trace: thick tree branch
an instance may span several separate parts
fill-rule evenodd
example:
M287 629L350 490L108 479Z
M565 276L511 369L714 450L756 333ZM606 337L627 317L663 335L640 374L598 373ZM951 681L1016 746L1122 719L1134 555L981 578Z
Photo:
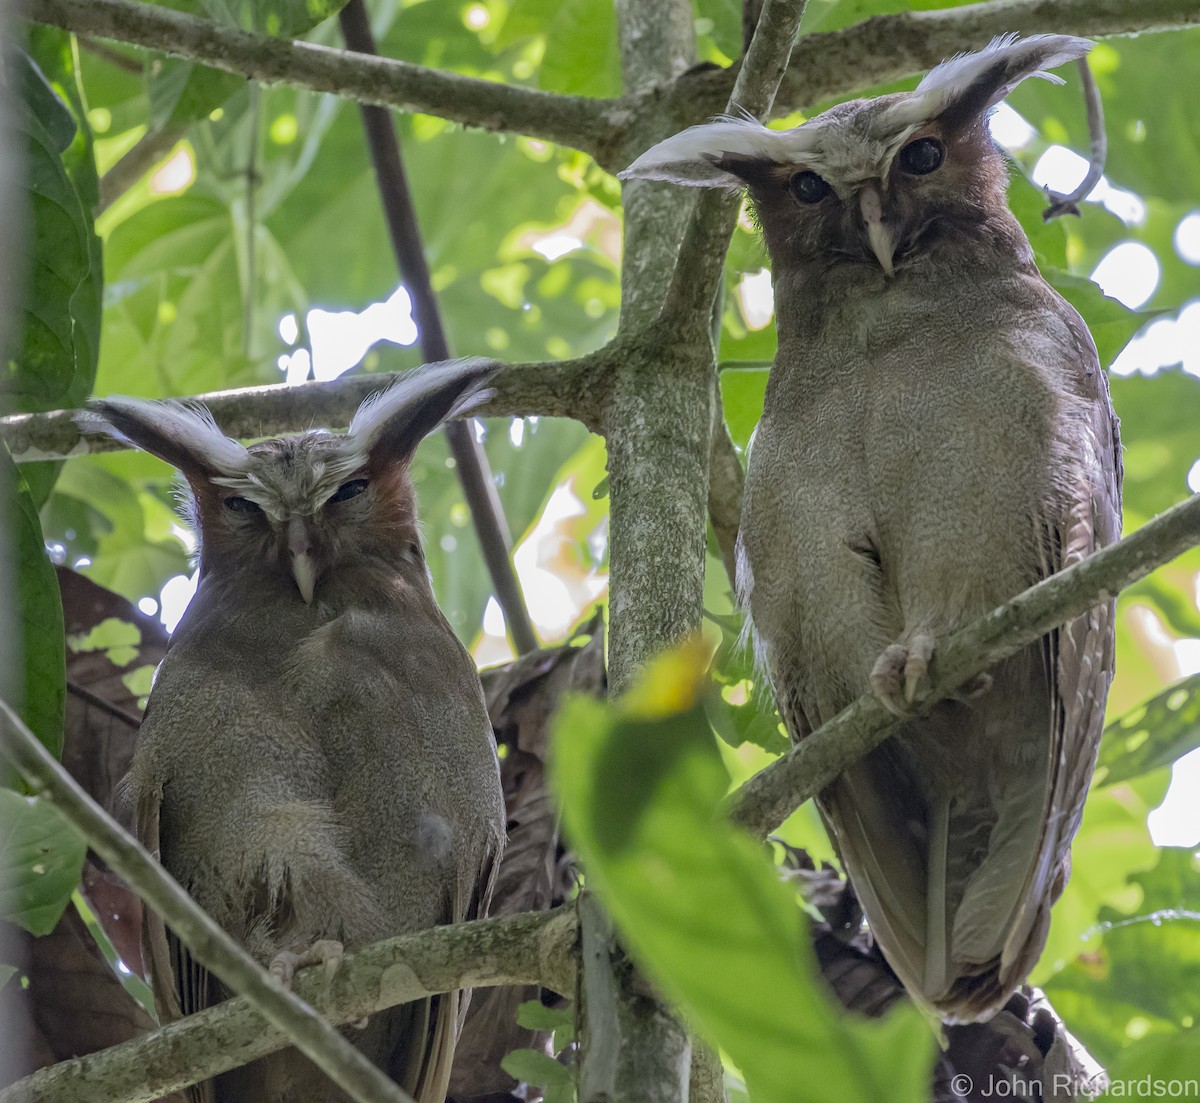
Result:
M280 984L202 910L153 858L78 785L4 702L0 700L0 750L36 794L53 803L104 860L162 916L199 962L231 989L243 994L270 1023L286 1036L358 1103L414 1103L407 1095L310 1006Z
M1171 30L1200 24L1200 5L1191 0L994 0L980 3L934 10L908 11L874 17L842 30L804 35L797 43L775 101L775 114L808 108L915 75L960 52L980 49L999 34L1063 33L1099 37ZM720 112L735 79L731 70L707 70L685 75L674 84L665 100L627 106L636 114L651 110L670 115L676 131ZM644 149L628 142L621 151L604 146L601 153L613 156L617 169L629 164Z
M329 382L312 382L291 386L281 384L207 393L188 400L206 404L225 433L238 439L273 436L315 426L343 428L364 398L385 388L403 373L351 374ZM609 365L622 354L618 346L610 345L599 351L571 361L507 365L492 384L496 395L473 412L472 416L547 416L572 417L599 432L599 408L605 392ZM128 445L103 437L82 436L73 421L74 410L0 417L0 434L18 463L67 458L90 453L125 449Z
M496 131L514 131L590 152L593 137L602 136L607 128L600 122L607 105L603 102L460 76L397 60L371 57L309 43L255 34L135 0L18 0L17 9L30 19L83 34L112 39L168 53L265 83L282 82L315 91L332 93L365 103L434 115L459 123Z
M416 65L245 32L133 0L19 0L26 17L69 30L162 51L267 83L280 82L406 111L421 112L489 130L522 133L586 151L611 170L621 169L648 146L655 127L664 135L700 121L723 109L738 75L730 69L658 77L659 84L610 101L567 96L458 76ZM797 46L775 102L779 112L802 108L913 75L960 51L979 48L998 33L1060 32L1098 37L1174 29L1200 24L1200 6L1193 0L991 0L961 7L878 16L844 30L803 36Z
M535 984L568 994L574 992L577 924L573 907L533 913L442 927L380 942L348 956L325 993L323 977L315 969L299 973L295 982L296 994L314 1004L334 1024L350 1023L391 1006L460 988ZM271 1053L288 1044L286 1035L261 1017L245 997L237 997L127 1043L43 1069L0 1091L0 1103L146 1103Z
M1115 594L1200 542L1200 495L1193 495L1125 538L1076 565L1033 586L1004 605L938 643L930 669L928 686L914 704L915 715L924 712L981 672L1043 636L1047 632ZM817 794L849 766L886 739L901 722L891 715L875 696L865 695L743 785L731 798L733 819L760 837L776 829L796 808Z

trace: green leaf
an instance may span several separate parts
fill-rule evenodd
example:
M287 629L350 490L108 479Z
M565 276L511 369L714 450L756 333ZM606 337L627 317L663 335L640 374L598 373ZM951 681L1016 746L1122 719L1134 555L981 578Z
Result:
M565 704L555 728L553 774L568 831L586 866L588 881L613 916L629 951L704 1035L741 1069L755 1103L793 1103L799 1083L812 1103L844 1101L899 1103L926 1099L934 1045L931 1033L912 1006L900 1008L880 1024L855 1021L833 1008L815 972L807 923L793 895L779 880L764 849L728 823L719 810L729 780L706 722L702 702L707 655L697 644L668 654L653 664L636 688L614 706L576 697Z
M569 94L601 97L619 94L620 71L617 47L615 9L610 0L514 0L503 31L503 41L510 42L529 33L544 35L544 52L538 83L545 90Z
M85 840L52 804L34 797L26 797L10 790L0 790L0 883L6 886L5 906L0 918L17 924L35 936L48 934L58 921L78 882L86 850Z
M1162 850L1156 866L1133 877L1131 884L1140 891L1141 901L1131 915L1104 909L1087 952L1045 986L1054 1006L1099 1061L1109 1066L1115 1078L1124 1064L1126 1050L1138 1039L1179 1037L1178 1032L1193 1026L1196 992L1200 987L1200 863L1190 851L1171 848Z
M1144 774L1172 763L1200 745L1200 673L1175 683L1143 705L1124 715L1106 727L1103 735L1094 785L1112 785Z
M725 420L734 444L743 449L747 448L752 434L761 416L769 370L730 369L721 372L719 379Z
M187 124L207 117L246 84L244 77L215 70L163 54L153 56L146 68L146 89L150 107L150 130L160 130L168 126Z
M1168 1098L1195 1098L1200 1095L1200 1068L1196 1059L1200 1050L1200 1027L1166 1035L1147 1037L1125 1050L1109 1070L1110 1088L1101 1098L1100 1103L1123 1099Z
M1047 267L1043 269L1043 274L1048 281L1079 313L1087 324L1095 342L1101 367L1106 370L1137 331L1157 315L1153 312L1132 311L1116 300L1105 295L1093 281L1059 269Z
M9 547L5 549L16 572L15 600L16 633L5 642L8 647L16 641L19 651L10 657L24 674L18 682L20 699L11 703L30 729L56 758L61 753L66 689L64 627L61 597L53 567L46 554L38 515L24 479L5 448L0 451L0 516Z
M102 281L99 240L95 236L90 213L97 187L89 136L72 115L71 109L30 55L19 54L13 64L21 94L16 120L25 137L27 202L29 207L28 280L25 304L14 347L8 351L3 381L0 385L0 410L28 412L79 405L90 391L98 356ZM58 88L74 82L74 72L58 74ZM51 63L59 60L41 36L37 37Z
M569 1069L545 1053L530 1049L517 1049L506 1055L501 1062L502 1069L515 1079L542 1088L543 1103L570 1103L575 1099L574 1079Z
M553 1033L554 1039L554 1051L559 1052L575 1040L575 1012L573 1007L557 1008L547 1007L538 1000L529 1000L519 1005L517 1016L518 1024L530 1030Z

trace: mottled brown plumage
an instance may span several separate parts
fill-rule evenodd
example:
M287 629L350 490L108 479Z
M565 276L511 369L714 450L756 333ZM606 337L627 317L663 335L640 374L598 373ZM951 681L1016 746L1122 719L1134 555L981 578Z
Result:
M1028 242L1005 202L1006 166L987 129L987 111L1021 80L1086 53L1088 42L1057 35L1005 40L936 68L915 91L839 105L793 131L771 132L748 120L723 120L679 134L639 158L628 175L749 190L773 264L779 345L749 463L740 537L740 585L784 721L798 740L872 688L896 713L905 714L940 638L1119 536L1121 471L1117 426L1093 343L1079 315L1040 277ZM850 769L821 795L820 806L876 936L912 996L953 1022L989 1017L1032 969L1045 942L1050 906L1062 891L1097 747L1113 664L1113 606L1107 602L996 667L961 700L944 702Z
M128 783L142 840L203 907L262 963L287 971L294 957L327 940L353 946L484 914L505 830L493 739L475 667L436 606L421 550L408 465L421 438L447 417L475 403L493 370L486 363L467 361L415 373L361 407L345 437L319 430L245 447L222 436L203 410L117 398L93 402L83 425L122 436L180 468L188 481L199 548L200 584L157 674ZM379 1014L348 1036L422 1103L442 1103L464 999L453 993ZM291 1049L225 1075L195 1094L231 1103L318 1103L344 1097L298 1052ZM152 920L147 943L159 1006L166 1018L198 1010L227 996L219 984Z

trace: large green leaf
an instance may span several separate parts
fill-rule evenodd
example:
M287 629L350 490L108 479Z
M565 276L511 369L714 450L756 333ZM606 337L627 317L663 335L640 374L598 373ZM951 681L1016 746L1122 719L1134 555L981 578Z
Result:
M3 651L23 674L17 681L20 697L12 703L23 720L53 754L58 755L62 747L66 684L63 615L58 583L44 546L37 512L25 481L11 459L6 447L0 450L0 516L7 545L3 550L5 560L14 572L11 611L14 623L2 627L6 637Z
M77 101L74 114L70 98L78 96L66 35L42 29L30 41L36 55L18 54L12 67L20 93L17 125L25 138L28 217L27 290L15 345L7 352L4 378L0 386L0 410L36 411L78 405L89 392L95 373L99 342L101 275L99 242L94 233L90 212L96 197L96 177L90 139Z
M1122 1051L1139 1037L1169 1038L1193 1024L1196 1011L1195 993L1200 989L1200 866L1195 855L1186 850L1164 849L1153 869L1135 876L1131 883L1142 892L1139 905L1128 914L1104 910L1093 933L1101 938L1088 946L1088 952L1045 986L1054 1006L1101 1062L1121 1064Z
M1200 745L1200 675L1194 675L1170 686L1158 695L1106 727L1102 740L1095 785L1112 785L1144 774L1172 763Z
M189 123L205 118L245 84L244 78L163 54L151 58L146 71L146 87L150 108L150 127L155 130Z
M588 882L607 906L632 954L711 1042L719 1046L743 1072L752 1097L759 1103L821 1103L848 1100L896 1103L926 1099L934 1044L928 1028L911 1006L901 1008L881 1023L860 1022L835 1011L815 974L806 922L794 896L778 879L764 849L730 825L718 809L729 783L701 706L706 656L694 645L656 661L634 691L616 706L578 697L569 701L555 726L553 772L569 834L584 861Z
M1109 1070L1111 1087L1100 1099L1100 1103L1137 1098L1195 1098L1200 1095L1200 1071L1197 1064L1197 1055L1200 1051L1200 1028L1192 1028L1175 1033L1145 1037L1124 1051Z
M53 805L41 799L23 796L10 790L0 790L0 884L5 885L3 920L16 923L34 935L44 935L53 930L79 880L86 849L85 840Z

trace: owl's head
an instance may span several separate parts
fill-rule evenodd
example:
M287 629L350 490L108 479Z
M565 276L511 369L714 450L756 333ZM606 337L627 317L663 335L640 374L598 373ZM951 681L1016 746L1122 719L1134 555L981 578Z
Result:
M1006 166L985 125L989 111L1020 82L1030 76L1059 79L1043 71L1083 56L1091 47L1089 40L1059 35L1037 35L1018 41L1015 35L998 38L982 51L957 57L934 68L914 91L843 103L788 131L773 131L751 119L723 118L682 132L650 149L621 174L622 178L641 178L735 190L748 187L776 268L817 263L827 267L845 264L881 266L888 275L924 255L937 240L990 233L983 225L1005 209Z
M189 511L197 534L201 575L247 569L290 577L306 604L331 571L346 568L395 568L421 561L415 499L407 471L418 443L444 420L462 414L489 396L486 386L498 368L491 360L462 360L417 370L361 404L344 436L320 429L245 446L223 435L205 407L170 401L151 401L119 397L93 400L76 418L82 429L124 439L180 469L190 489Z

